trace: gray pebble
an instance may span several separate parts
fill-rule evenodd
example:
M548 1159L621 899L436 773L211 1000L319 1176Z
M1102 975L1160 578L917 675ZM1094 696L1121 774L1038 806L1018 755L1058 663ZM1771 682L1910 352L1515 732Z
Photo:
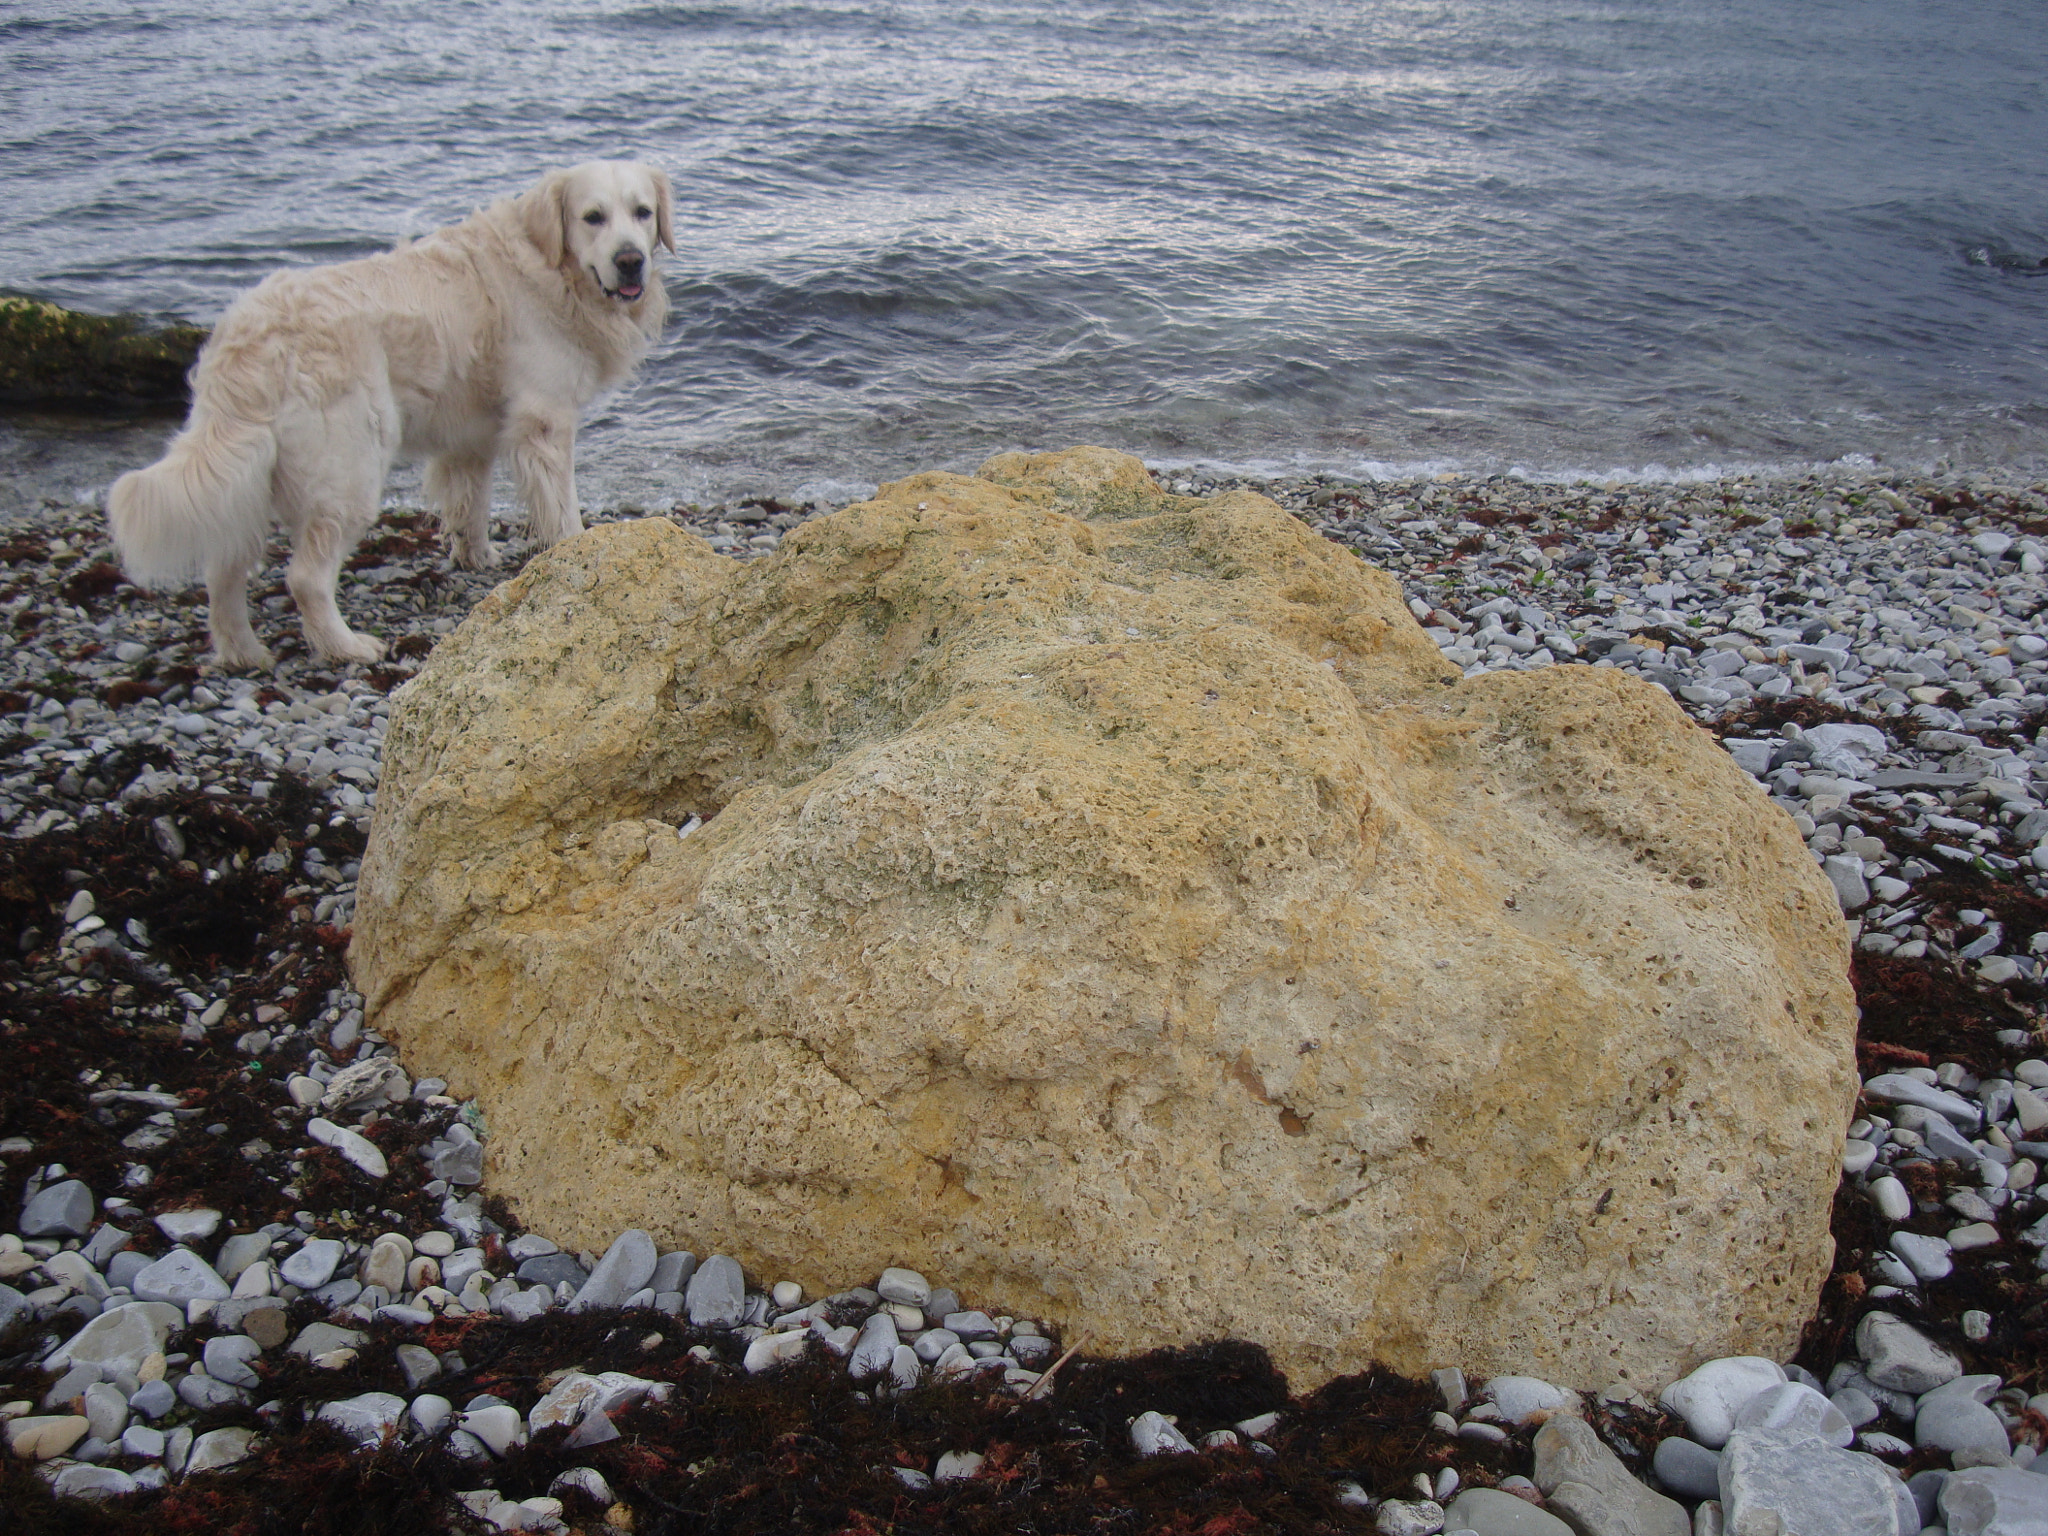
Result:
M25 1238L48 1237L83 1237L89 1231L96 1209L91 1189L80 1180L68 1179L42 1189L24 1203L17 1231Z
M444 1372L440 1359L430 1350L420 1345L408 1343L399 1345L394 1352L395 1361L404 1377L409 1392L418 1392L420 1388L439 1377Z
M699 1327L735 1327L740 1323L746 1307L743 1272L738 1262L727 1255L711 1255L693 1274L685 1290L685 1309L690 1322Z
M526 1285L544 1285L550 1288L565 1283L579 1290L590 1276L573 1255L555 1252L529 1259L519 1265L516 1273L519 1280Z
M495 1310L508 1321L527 1322L545 1313L553 1304L553 1292L545 1286L536 1285L529 1290L517 1291L495 1304Z
M272 1240L271 1233L267 1230L261 1232L232 1235L223 1242L215 1261L214 1267L223 1280L232 1285L249 1266L268 1257Z
M942 1327L947 1315L962 1310L960 1299L951 1288L942 1287L933 1289L923 1309L928 1327Z
M673 1291L682 1292L696 1271L697 1261L694 1255L686 1250L661 1254L657 1261L654 1271L647 1284L658 1294Z
M261 1346L254 1340L243 1335L220 1335L207 1341L202 1356L207 1374L220 1381L239 1386L257 1386L261 1379L249 1365L262 1354Z
M643 1230L629 1229L615 1239L570 1304L571 1310L622 1306L635 1293L647 1285L657 1266L657 1252L652 1236Z
M84 1393L87 1387L103 1379L101 1368L96 1362L72 1366L64 1371L41 1396L37 1405L45 1409L61 1409L68 1413L70 1404Z
M109 1221L101 1225L81 1247L78 1252L88 1265L103 1271L115 1255L125 1250L132 1240L129 1234Z
M215 1408L249 1403L248 1393L242 1387L216 1379L195 1369L179 1379L176 1391L180 1399L192 1407L203 1412Z
M1682 1498L1698 1500L1719 1497L1720 1457L1718 1453L1689 1439L1673 1436L1659 1442L1654 1453L1653 1466L1656 1476L1666 1489Z
M386 1392L369 1392L351 1398L328 1402L314 1416L317 1421L330 1425L361 1445L375 1445L395 1431L408 1406L404 1399Z
M1911 1393L1925 1393L1961 1375L1961 1362L1912 1326L1884 1311L1871 1311L1860 1321L1855 1334L1855 1344L1865 1363L1865 1375L1877 1385Z
M849 1374L858 1382L888 1373L893 1363L895 1351L900 1342L895 1322L887 1312L877 1312L862 1326L849 1361Z
M934 1362L950 1348L961 1343L959 1336L944 1328L931 1328L920 1334L912 1346L919 1359L927 1363Z
M1051 1340L1036 1336L1013 1335L1008 1344L1008 1352L1023 1366L1033 1369L1040 1369L1053 1358L1054 1348Z
M139 1300L165 1302L182 1306L193 1300L225 1300L230 1294L230 1288L204 1260L187 1249L177 1248L136 1272L130 1282L130 1288Z
M165 1238L176 1244L188 1245L212 1236L221 1222L221 1214L218 1210L200 1208L159 1214L152 1219Z
M332 1239L313 1239L304 1243L280 1264L279 1273L283 1280L304 1290L315 1290L327 1284L339 1266L346 1251L344 1242Z
M931 1287L924 1277L916 1271L903 1268L890 1268L884 1270L875 1288L882 1300L922 1308L931 1300Z
M159 1379L140 1384L129 1400L129 1406L134 1412L152 1420L161 1418L176 1406L176 1392L169 1382Z

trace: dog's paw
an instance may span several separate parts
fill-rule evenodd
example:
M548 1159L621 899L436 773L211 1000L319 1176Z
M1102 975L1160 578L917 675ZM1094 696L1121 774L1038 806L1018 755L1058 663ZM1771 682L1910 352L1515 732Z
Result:
M213 666L225 671L242 672L262 672L271 670L275 664L274 654L259 643L252 646L217 648L208 657Z
M380 661L386 652L386 642L348 630L340 640L331 645L316 645L315 650L320 660L333 664L353 663L370 664Z
M474 541L458 539L453 542L452 559L459 568L470 570L489 570L498 563L498 549L491 540Z

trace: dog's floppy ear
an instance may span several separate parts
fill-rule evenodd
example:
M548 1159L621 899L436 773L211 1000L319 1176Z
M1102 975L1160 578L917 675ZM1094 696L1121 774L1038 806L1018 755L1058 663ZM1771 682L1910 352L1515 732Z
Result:
M671 252L675 250L672 223L672 187L668 174L657 168L650 168L656 191L657 237L660 244Z
M518 206L524 233L542 254L550 267L561 265L566 255L564 190L567 174L556 170L543 178L541 182L519 197Z

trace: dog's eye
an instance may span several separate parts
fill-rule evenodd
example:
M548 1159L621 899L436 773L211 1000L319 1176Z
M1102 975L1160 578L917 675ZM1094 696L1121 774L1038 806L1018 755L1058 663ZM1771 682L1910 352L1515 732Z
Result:
M636 220L644 221L652 217L652 210L644 206L636 208L635 213Z
M593 210L583 215L583 222L593 227L602 225L606 220L601 211Z

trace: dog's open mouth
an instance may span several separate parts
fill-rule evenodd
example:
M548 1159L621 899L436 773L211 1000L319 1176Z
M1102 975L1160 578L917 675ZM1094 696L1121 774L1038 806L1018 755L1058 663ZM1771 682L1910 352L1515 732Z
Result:
M595 267L591 267L591 274L606 296L628 303L639 300L645 294L644 278L622 277L616 287L607 285Z

